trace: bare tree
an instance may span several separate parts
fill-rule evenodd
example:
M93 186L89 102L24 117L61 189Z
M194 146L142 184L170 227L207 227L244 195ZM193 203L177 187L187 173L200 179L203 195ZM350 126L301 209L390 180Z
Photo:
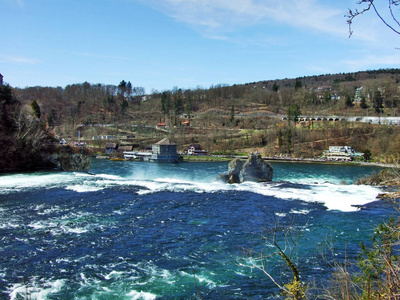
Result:
M391 29L395 33L400 35L400 25L399 16L397 16L398 12L393 9L400 5L400 0L388 0L388 8L390 16L386 17L382 11L376 5L377 0L362 0L356 3L359 5L367 5L360 10L357 9L354 11L350 9L349 10L348 14L344 16L347 17L347 22L349 26L349 36L351 36L353 32L352 29L352 25L354 18L367 12L371 10L375 12L375 13L387 27Z
M284 226L281 225L280 220L276 213L270 216L273 226L266 229L262 236L262 238L268 245L273 247L274 251L271 253L266 254L262 251L254 255L252 251L249 251L249 255L254 259L251 267L261 270L282 292L288 299L293 299L297 300L302 299L306 299L306 287L305 283L301 282L299 270L293 260L293 255L302 235L301 229L295 222L293 218L290 223ZM267 268L267 261L276 256L279 256L286 264L293 276L293 279L289 282L285 283L281 283L279 279L275 278Z

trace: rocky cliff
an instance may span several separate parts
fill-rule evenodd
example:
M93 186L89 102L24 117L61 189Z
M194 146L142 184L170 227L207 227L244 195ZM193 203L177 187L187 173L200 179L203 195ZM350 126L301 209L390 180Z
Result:
M85 149L59 145L52 132L40 118L40 108L36 102L29 107L21 109L22 105L13 95L11 89L8 85L0 85L0 173L9 173L33 171L55 169L55 168L66 171L89 171L91 160L88 151Z
M49 156L49 160L54 166L54 167L63 171L82 171L89 172L91 164L91 159L84 149L77 151L69 147L63 147L63 148Z

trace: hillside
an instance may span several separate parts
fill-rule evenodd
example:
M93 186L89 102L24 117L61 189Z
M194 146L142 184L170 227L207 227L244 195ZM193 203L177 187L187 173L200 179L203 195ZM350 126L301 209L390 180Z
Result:
M256 148L267 156L283 154L298 157L311 157L320 155L329 145L351 145L358 151L369 149L376 160L387 160L399 156L399 126L386 126L343 121L339 122L322 121L318 122L290 122L282 120L282 115L289 115L294 121L298 115L377 116L399 116L399 91L400 69L388 69L344 74L331 74L290 79L273 80L234 85L230 86L221 84L209 87L184 90L177 88L167 91L145 94L144 89L123 80L117 86L85 83L68 85L64 88L58 87L28 87L23 89L15 88L12 93L27 108L34 100L38 103L41 113L41 119L56 137L76 141L80 139L101 151L107 141L92 138L107 135L115 137L114 141L120 144L128 144L142 149L166 135L176 140L181 150L193 143L199 143L210 152L249 152ZM156 130L157 123L166 123L167 129Z

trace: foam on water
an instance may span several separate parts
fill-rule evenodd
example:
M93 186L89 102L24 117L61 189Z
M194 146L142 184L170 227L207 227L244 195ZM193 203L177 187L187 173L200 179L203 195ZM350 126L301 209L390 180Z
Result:
M42 206L40 206L35 209L36 210L37 210L38 215L48 215L53 213L56 212L60 211L60 207L58 206L52 206L49 208L45 208Z
M126 179L120 176L107 174L97 174L95 175L91 175L95 177L95 178L106 179L112 180L115 181L124 180Z
M4 223L0 224L0 229L15 228L21 227L20 226L20 225L15 223L7 222L8 223Z
M306 202L323 204L325 206L330 210L351 211L357 211L357 206L361 206L376 200L376 197L380 192L379 188L369 186L355 185L337 185L329 183L321 184L310 184L306 185L302 184L290 185L286 186L282 183L261 184L251 182L237 185L237 189L241 191L247 191L288 200L298 200Z
M108 188L119 187L133 187L137 188L136 194L142 195L166 191L171 192L185 192L208 193L236 191L250 192L287 200L296 200L322 204L331 210L353 211L359 207L375 200L380 191L375 187L344 184L343 176L335 177L335 173L321 172L312 172L308 169L304 170L304 174L298 174L303 169L296 169L296 172L290 172L284 178L289 182L274 182L267 184L245 182L247 183L229 185L210 179L218 176L206 173L203 177L190 170L190 165L182 165L182 167L160 166L153 164L143 164L133 172L124 175L101 173L94 175L83 173L37 173L1 176L0 193L9 193L31 188L40 188L63 187L68 190L80 193L87 193L98 192ZM279 174L280 178L284 175Z
M308 183L298 183L286 185L280 182L275 182L267 184L246 182L246 183L230 185L215 181L209 182L198 182L173 178L157 178L153 180L124 180L119 178L114 184L119 185L129 185L141 187L142 189L138 191L138 194L146 194L164 191L177 192L184 192L191 191L199 193L207 193L231 191L234 190L251 192L283 199L292 200L297 200L314 203L321 203L331 210L352 211L358 210L356 206L364 205L373 201L379 193L379 189L375 187L346 184L334 184L326 181L327 178L319 179L320 183L316 183L316 179L310 178L303 181ZM331 182L336 181L331 178ZM108 183L112 186L112 181Z
M65 284L66 280L59 279L52 282L48 282L42 283L34 281L30 283L22 284L16 284L10 288L10 300L25 299L30 299L43 300L48 299L48 296L60 292Z
M94 192L102 190L106 187L102 186L99 186L87 185L82 184L84 185L70 185L65 188L68 190L74 191L79 193Z
M122 277L120 276L126 273L124 272L119 272L114 270L112 271L108 274L103 277L107 280L111 280L109 279L114 278Z
M327 184L325 185L313 185L312 189L318 197L318 198L322 200L327 208L333 210L350 211L354 211L358 209L357 206L361 206L376 200L376 196L378 195L380 191L378 188L370 186L352 185L339 185Z
M35 188L49 188L58 187L79 182L84 178L88 177L89 175L85 173L54 172L47 173L37 172L39 173L17 174L1 176L0 187L0 194L5 194L22 191Z
M218 182L195 182L188 180L183 180L176 178L157 178L153 180L124 178L120 176L101 174L95 176L79 173L75 173L67 175L51 174L34 176L30 175L22 176L11 176L1 183L0 188L3 192L11 189L13 181L15 185L15 189L20 189L36 187L47 187L57 185L65 185L65 189L74 191L80 193L95 192L100 191L106 188L116 186L134 186L139 187L138 194L146 194L164 191L177 192L184 192L191 191L199 193L208 193L230 191L234 190L251 192L288 200L298 200L307 202L320 203L332 210L353 211L357 209L356 206L360 206L368 203L374 201L379 192L379 188L367 186L335 184L329 183L322 179L323 183L317 183L312 179L302 180L305 182L315 182L313 183L300 183L286 185L280 182L275 182L268 184L245 182L247 183L229 185ZM86 179L82 182L82 178Z
M153 300L157 298L157 295L154 294L141 291L139 292L135 290L134 290L130 292L125 296L131 297L132 300Z
M186 179L159 177L151 180L147 179L140 179L124 178L120 176L104 174L94 175L96 176L80 173L50 173L52 174L26 175L15 175L5 176L0 184L0 193L6 193L31 188L61 186L65 186L65 189L80 193L97 192L113 186L122 186L139 187L137 193L142 195L164 191L177 192L184 192L191 191L199 193L207 193L231 191L234 190L251 192L267 196L275 197L288 200L297 200L315 203L321 203L331 210L354 211L357 207L373 201L379 193L379 189L375 187L343 184L334 184L326 182L326 178L317 180L324 183L316 183L315 178L310 178L298 181L303 183L286 184L281 182L275 182L267 184L255 183L248 182L240 184L235 184L231 185L213 181L211 182L193 181Z
M12 175L2 176L0 184L0 194L5 194L31 188L42 188L57 185L61 182L72 181L74 180L71 176L62 174L49 174L41 175L21 174L16 175Z

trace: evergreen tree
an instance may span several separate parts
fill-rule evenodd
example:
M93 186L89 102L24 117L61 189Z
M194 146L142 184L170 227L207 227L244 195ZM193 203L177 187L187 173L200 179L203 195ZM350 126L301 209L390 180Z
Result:
M281 129L280 129L278 133L278 144L279 148L281 148L283 144L283 137Z
M193 102L192 97L193 97L192 94L189 93L186 97L186 100L185 111L187 115L189 120L190 120L192 111L192 100Z
M360 102L360 106L363 110L364 109L368 108L368 105L367 105L365 97L362 97Z
M179 115L183 112L184 108L182 98L179 92L174 95L174 109L175 117Z
M126 89L127 97L131 97L133 89L132 90L132 85L130 81L126 84Z
M346 98L346 99L345 103L346 107L353 107L354 105L353 101L353 97L347 95Z
M127 84L123 79L118 86L118 91L121 98L125 97L125 95L127 87Z
M163 92L161 96L161 111L164 115L165 116L168 112L169 114L170 108L170 94L166 92Z
M286 133L287 145L287 153L291 154L289 153L291 153L292 141L292 136L291 129L289 128Z
M33 100L31 103L31 107L33 111L36 118L39 119L40 119L41 115L41 111L39 106L36 100Z
M4 86L0 86L0 101L4 101L4 104L10 104L16 102L16 101L13 96L12 93L11 87L8 85L2 85Z
M365 149L363 155L363 157L365 161L369 161L371 159L372 155L370 150L369 149Z
M377 90L374 95L373 101L373 105L376 113L380 113L383 112L383 99L380 91L378 90Z
M121 112L125 112L128 107L128 101L125 99L123 99L121 105Z
M287 116L288 120L288 122L293 121L295 124L298 120L298 118L301 114L300 108L296 103L288 108Z
M56 119L56 111L52 108L50 113L47 118L47 122L49 126L49 127L54 128Z

